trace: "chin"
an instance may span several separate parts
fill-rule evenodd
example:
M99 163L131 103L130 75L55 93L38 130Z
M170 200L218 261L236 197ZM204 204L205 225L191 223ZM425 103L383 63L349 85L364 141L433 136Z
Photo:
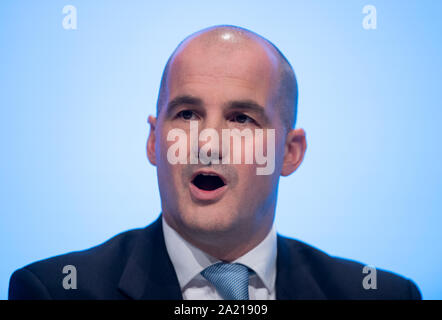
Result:
M188 230L189 228L192 232L207 233L213 234L214 233L225 233L233 230L238 224L239 217L236 211L232 211L228 209L224 208L213 208L207 207L189 208L187 213L182 218L184 225L185 223Z

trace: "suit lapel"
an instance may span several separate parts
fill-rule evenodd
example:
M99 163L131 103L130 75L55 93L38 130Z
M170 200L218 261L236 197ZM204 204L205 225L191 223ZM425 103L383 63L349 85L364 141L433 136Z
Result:
M289 245L289 241L293 241L278 235L277 240L277 265L276 288L276 299L281 300L312 299L326 299L326 297L310 270L308 262L298 245Z
M167 300L178 300L182 299L181 289L173 266L168 255L163 236L161 214L156 221L144 229L143 232L136 241L119 282L119 289L125 294L131 298L145 300L149 299L158 300L162 299Z

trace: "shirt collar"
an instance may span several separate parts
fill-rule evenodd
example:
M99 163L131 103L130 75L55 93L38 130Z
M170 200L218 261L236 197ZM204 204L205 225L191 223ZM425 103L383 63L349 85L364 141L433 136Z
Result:
M167 223L162 215L162 223L165 242L168 253L176 272L181 289L182 289L196 276L202 271L209 266L220 261L191 244L183 238L172 228ZM276 274L276 266L277 238L274 223L271 229L264 239L254 248L233 262L240 263L247 266L254 271L269 291L273 292L275 284Z

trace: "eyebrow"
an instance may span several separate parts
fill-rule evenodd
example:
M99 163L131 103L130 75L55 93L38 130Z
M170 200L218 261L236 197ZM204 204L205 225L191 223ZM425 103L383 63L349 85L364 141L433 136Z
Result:
M269 124L270 120L265 111L265 108L258 103L252 100L233 100L235 101L230 101L225 104L225 105L228 109L232 109L240 111L248 111L252 113L254 113L260 117L263 122L264 120L264 124Z
M254 113L260 117L264 121L264 125L270 123L270 120L265 111L265 108L258 103L252 100L247 99L245 100L234 100L226 102L223 106L227 109L231 109L239 111L246 111ZM168 117L172 117L174 113L175 109L182 105L191 105L195 107L200 107L200 108L204 105L203 100L197 97L190 95L184 94L186 95L180 95L171 100L167 105L166 116Z
M173 114L175 109L184 104L187 105L192 105L197 107L201 107L203 105L203 101L199 98L189 95L179 95L170 101L167 106L166 115L167 117L171 117Z

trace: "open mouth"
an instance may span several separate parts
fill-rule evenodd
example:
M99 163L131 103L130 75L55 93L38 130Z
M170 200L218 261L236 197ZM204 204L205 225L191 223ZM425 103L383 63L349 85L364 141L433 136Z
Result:
M196 175L194 179L192 180L192 184L196 186L199 189L207 191L212 191L222 187L226 185L225 184L224 182L218 175L209 173L201 173L197 175Z

